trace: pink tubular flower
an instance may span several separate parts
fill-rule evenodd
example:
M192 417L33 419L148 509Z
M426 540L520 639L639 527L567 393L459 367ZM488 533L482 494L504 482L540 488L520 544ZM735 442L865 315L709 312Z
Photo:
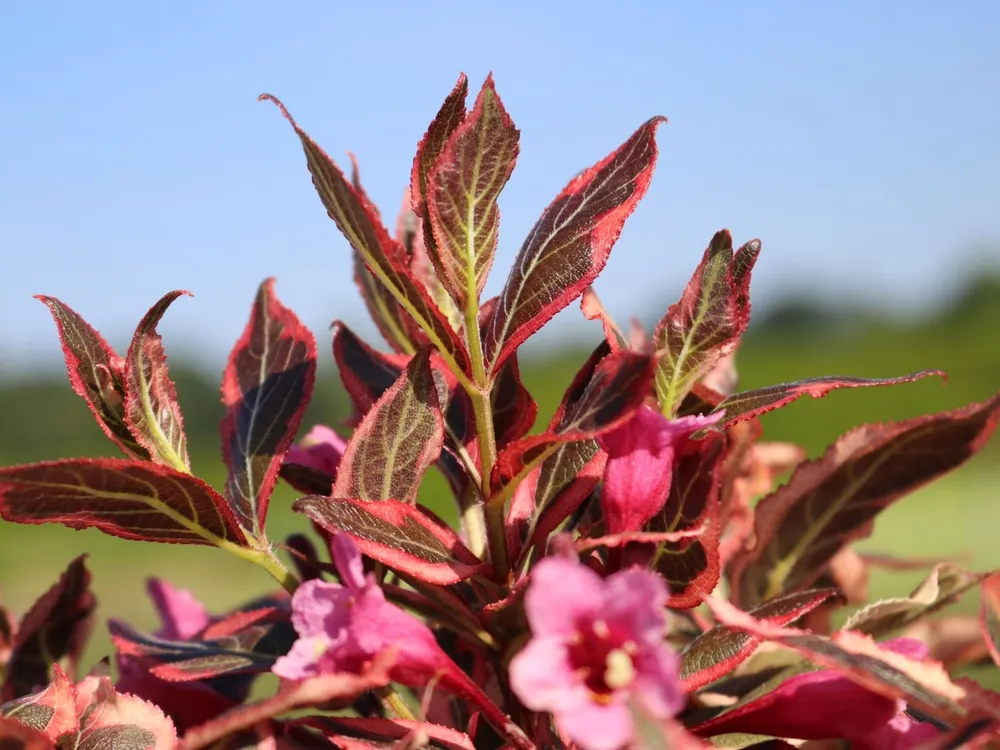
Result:
M907 750L938 734L933 725L916 721L906 714L906 702L888 698L872 692L833 670L823 669L791 677L773 691L739 708L694 728L695 733L705 736L733 733L763 734L800 740L846 739L851 741L851 747L863 750ZM929 650L922 642L907 638L897 638L880 643L881 648L915 659L925 659Z
M346 448L346 440L329 427L324 425L315 425L300 443L291 446L285 458L286 463L302 465L322 472L334 478L341 459Z
M604 473L601 506L609 534L637 531L663 507L669 494L676 451L679 444L695 431L712 424L722 417L722 412L706 416L690 416L670 421L658 411L643 405L629 421L611 432L597 438L599 445L609 454Z
M585 750L613 750L627 744L632 738L632 719L628 700L640 700L651 715L662 719L677 714L686 702L679 678L679 656L665 643L667 588L661 577L637 568L621 571L603 580L591 569L564 558L548 557L533 568L524 606L534 637L512 660L509 669L511 687L528 709L552 712L561 732Z

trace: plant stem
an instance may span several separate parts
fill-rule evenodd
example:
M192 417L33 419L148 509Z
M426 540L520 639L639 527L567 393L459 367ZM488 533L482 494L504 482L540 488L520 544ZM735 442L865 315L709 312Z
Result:
M294 594L300 582L294 574L281 562L270 548L264 549L255 549L240 546L224 540L219 546L224 549L241 558L257 565L266 571L290 594Z
M413 721L417 719L400 695L389 685L376 691L376 694L382 702L388 713L395 714L398 719Z

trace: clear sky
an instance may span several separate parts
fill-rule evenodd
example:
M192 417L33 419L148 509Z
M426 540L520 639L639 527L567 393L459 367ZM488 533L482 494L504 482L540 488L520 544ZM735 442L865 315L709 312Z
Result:
M521 136L521 157L501 200L500 248L487 293L497 293L520 243L545 205L576 172L607 154L654 113L671 118L659 135L661 155L652 187L623 234L596 289L618 319L673 303L714 230L729 226L738 242L760 236L764 248L752 288L759 307L792 290L819 297L916 308L948 291L972 248L1000 247L1000 44L1000 3L920 1L756 2L363 2L263 2L251 0L55 3L42 0L3 0L0 4L0 253L4 277L0 294L0 373L60 361L53 324L33 293L55 294L77 309L124 351L131 328L161 294L180 287L197 295L177 301L161 328L170 352L192 348L215 369L240 333L258 282L273 274L279 294L316 332L329 359L327 324L339 317L366 334L372 330L352 286L348 248L316 198L294 135L272 106L255 102L261 91L279 95L304 127L343 165L348 148L359 156L367 190L393 223L417 142L461 70L468 74L473 95L490 69ZM570 334L599 336L574 305L543 342Z

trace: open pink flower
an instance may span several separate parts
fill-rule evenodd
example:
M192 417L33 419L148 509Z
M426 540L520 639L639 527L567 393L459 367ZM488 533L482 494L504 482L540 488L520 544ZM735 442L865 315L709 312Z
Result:
M302 465L323 472L331 477L335 477L340 462L346 448L346 440L329 427L324 425L315 425L298 444L292 445L285 458L286 463Z
M604 473L601 508L609 534L637 531L663 507L669 495L677 447L694 432L717 421L723 416L721 412L707 416L690 416L670 421L658 411L643 405L629 421L611 432L597 438L599 445L609 454Z
M641 701L648 712L659 719L677 714L686 701L679 679L679 656L665 643L667 588L661 577L636 567L601 579L592 569L564 558L548 557L535 566L525 598L525 609L534 636L510 664L510 687L530 710L552 712L561 732L586 750L615 750L631 740L632 721L628 700Z
M851 741L851 747L866 750L906 750L934 736L938 731L933 725L916 721L906 714L906 702L888 698L872 692L834 670L823 669L795 676L782 683L777 689L696 728L698 734L705 736L733 733L763 734L801 740L847 739ZM880 643L881 648L916 659L926 659L928 649L922 642L907 638L899 638Z

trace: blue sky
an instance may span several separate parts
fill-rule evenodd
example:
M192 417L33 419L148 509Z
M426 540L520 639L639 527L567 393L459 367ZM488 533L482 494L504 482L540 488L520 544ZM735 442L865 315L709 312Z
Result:
M461 70L475 92L489 70L521 134L521 157L501 200L500 248L487 293L497 293L522 240L543 208L573 174L611 151L650 115L666 114L671 123L659 131L660 161L651 189L624 232L596 289L617 318L650 313L673 302L715 229L729 226L738 242L760 236L764 248L752 288L758 307L793 290L812 296L917 309L949 292L975 248L1000 248L999 46L1000 4L993 2L574 2L239 2L55 3L9 0L0 4L0 144L0 253L5 271L0 302L0 374L60 361L53 324L33 293L59 295L124 350L131 327L162 293L180 287L197 295L177 301L161 328L169 351L191 350L216 369L243 327L258 282L276 275L278 295L314 329L328 353L328 322L338 317L365 334L372 332L351 281L348 247L319 206L294 135L272 106L255 102L261 91L279 95L304 127L343 165L348 148L359 156L365 187L388 219L394 220L416 143ZM566 335L599 336L573 305L541 343Z

